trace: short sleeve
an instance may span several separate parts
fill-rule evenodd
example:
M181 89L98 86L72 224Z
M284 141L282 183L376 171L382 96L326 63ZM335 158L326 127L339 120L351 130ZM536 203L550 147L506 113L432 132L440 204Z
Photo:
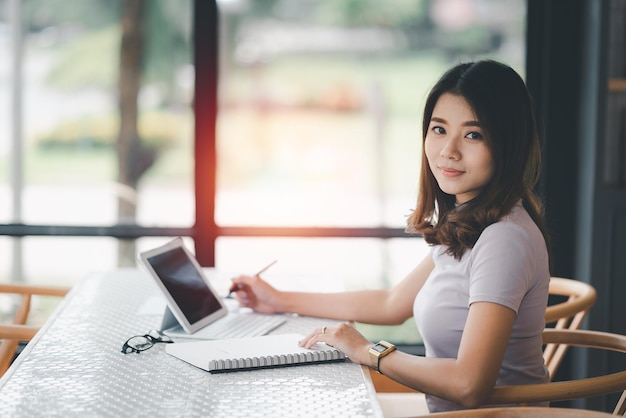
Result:
M484 230L471 253L470 276L469 305L475 302L491 302L503 305L513 310L517 315L522 300L532 284L536 262L533 242L526 229L514 223L502 223L493 224Z

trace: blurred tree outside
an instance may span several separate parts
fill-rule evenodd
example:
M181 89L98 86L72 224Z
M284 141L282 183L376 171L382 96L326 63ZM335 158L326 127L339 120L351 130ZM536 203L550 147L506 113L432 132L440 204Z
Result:
M24 3L31 6L25 9L31 31L41 31L60 32L64 28L75 26L77 31L81 31L80 36L73 36L69 42L63 44L54 64L47 76L49 86L64 90L74 90L86 87L97 88L107 91L115 91L118 77L118 64L121 33L122 8L130 0L82 0L69 8L64 0L29 0ZM142 23L145 40L145 53L142 59L142 87L155 86L161 91L159 105L163 107L181 105L180 98L176 93L176 73L183 67L191 65L190 39L191 33L191 1L151 0L146 2L143 11ZM81 23L70 23L76 21Z
M138 96L141 85L141 78L144 50L145 0L124 0L122 4L120 23L121 29L121 35L118 86L118 99L120 122L119 133L117 139L118 171L118 180L121 185L136 191L139 179L156 160L156 150L144 146L139 137L137 128L138 120ZM134 257L136 250L134 240L122 239L118 241L118 265L123 266L131 266L135 264ZM134 223L136 212L136 201L118 198L118 218L120 223Z
M164 18L163 7L167 4L172 5L172 2L161 2L159 7L153 8L149 16L146 16L148 2L144 0L123 0L120 20L121 34L118 91L120 127L117 143L118 165L118 180L120 184L133 190L137 190L139 181L146 171L154 164L163 148L159 143L148 145L138 135L138 99L144 75L147 82L160 82L165 86L164 103L170 103L175 99L174 76L176 68L187 55L181 53L182 48L177 45L176 29L183 29L184 25L177 26L171 24ZM133 266L135 262L136 247L134 240L119 240L118 255L119 266ZM121 223L135 224L137 203L121 198L118 201L118 218ZM145 56L152 57L152 65L144 66ZM155 29L148 32L150 36L146 36L146 24ZM177 9L169 8L172 12Z
M166 0L117 0L82 0L71 7L63 0L30 0L23 2L27 31L37 34L46 34L41 38L54 39L59 52L54 55L56 60L46 76L47 85L58 90L69 92L86 88L99 90L113 96L118 114L80 115L74 120L60 120L56 127L38 135L37 143L41 150L91 149L101 153L112 147L117 155L117 183L131 193L121 194L118 200L118 222L124 224L136 224L137 201L127 197L136 195L140 180L162 154L182 133L180 119L188 118L188 96L181 93L177 84L180 71L191 66L189 42L191 19L191 3ZM135 242L120 241L118 255L121 266L135 264ZM151 99L147 105L140 105L140 96L144 91L149 91Z

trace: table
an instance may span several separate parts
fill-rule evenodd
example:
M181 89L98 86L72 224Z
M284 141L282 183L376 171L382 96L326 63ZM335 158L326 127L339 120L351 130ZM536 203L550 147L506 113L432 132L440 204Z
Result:
M120 269L111 272L91 275L77 283L54 313L0 381L0 416L22 417L43 416L100 416L175 417L179 416L234 417L335 417L382 417L381 411L367 368L350 362L334 363L212 374L193 367L167 354L164 349L165 344L159 344L140 354L121 354L121 346L127 338L159 327L163 312L146 307L150 300L162 300L156 286L145 273L137 269ZM325 322L320 318L293 317L276 332L305 332Z

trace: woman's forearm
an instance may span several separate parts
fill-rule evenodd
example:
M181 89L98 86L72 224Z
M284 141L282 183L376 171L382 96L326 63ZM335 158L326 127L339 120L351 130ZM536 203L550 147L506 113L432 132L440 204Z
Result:
M389 292L385 290L366 290L360 291L333 293L281 292L275 305L279 311L297 313L303 315L329 318L334 319L354 321L363 323L392 325L402 323L409 316L398 313L398 309L385 309L389 302Z

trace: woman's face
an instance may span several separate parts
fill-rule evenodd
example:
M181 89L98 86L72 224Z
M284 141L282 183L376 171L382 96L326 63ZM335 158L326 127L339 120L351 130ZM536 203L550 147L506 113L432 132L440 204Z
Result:
M494 166L492 155L485 141L484 133L472 109L463 97L445 92L438 100L434 108L427 132L424 148L429 165L441 189L448 194L455 195L457 204L465 203L477 196L493 176Z

